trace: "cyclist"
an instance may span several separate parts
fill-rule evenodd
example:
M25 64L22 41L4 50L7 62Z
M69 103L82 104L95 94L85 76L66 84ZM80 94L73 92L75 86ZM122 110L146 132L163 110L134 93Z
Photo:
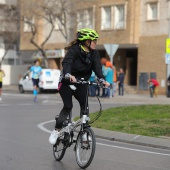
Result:
M1 62L0 64L0 102L2 100L1 96L2 94L2 90L3 82L3 78L5 75L4 71L1 69Z
M62 62L63 70L60 77L59 87L58 89L64 105L60 113L58 119L56 116L56 123L55 128L52 132L49 138L49 142L54 145L56 142L58 135L58 130L62 128L62 125L65 120L71 111L73 106L72 99L73 94L74 96L78 101L80 105L80 116L81 118L83 114L89 115L88 104L88 100L86 106L87 85L85 84L70 84L70 82L75 82L79 79L84 78L84 80L89 80L93 70L96 75L101 83L103 83L107 88L110 84L106 82L102 73L102 68L100 62L100 57L98 51L96 50L96 46L98 37L99 37L97 32L95 30L87 28L85 28L77 31L77 36L65 49L67 52ZM69 79L69 81L66 80Z
M30 75L33 75L31 76L33 84L33 88L34 102L38 101L37 100L37 98L39 83L39 78L42 73L42 69L39 65L39 61L37 60L34 61L34 67L33 65L30 69Z

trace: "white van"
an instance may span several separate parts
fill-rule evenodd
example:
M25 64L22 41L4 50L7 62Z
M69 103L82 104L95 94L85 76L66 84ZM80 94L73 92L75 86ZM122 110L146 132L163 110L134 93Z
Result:
M57 92L58 85L60 74L60 70L56 69L42 69L42 75L40 76L39 87L39 91L42 92L44 90L56 90ZM29 77L30 71L28 70L19 81L19 86L18 86L20 93L24 93L26 91L31 91L33 90L33 86L32 79L29 79Z

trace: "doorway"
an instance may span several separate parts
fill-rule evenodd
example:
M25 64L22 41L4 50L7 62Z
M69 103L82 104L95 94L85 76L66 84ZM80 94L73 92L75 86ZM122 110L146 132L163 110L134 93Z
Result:
M127 81L128 85L136 86L137 84L137 49L127 49L126 52L126 67L128 74L127 72L128 79Z

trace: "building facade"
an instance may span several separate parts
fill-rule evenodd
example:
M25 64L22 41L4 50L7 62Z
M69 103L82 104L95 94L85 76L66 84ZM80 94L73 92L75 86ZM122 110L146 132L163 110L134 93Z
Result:
M144 80L152 78L156 78L159 82L160 86L159 85L159 90L161 94L166 94L166 89L167 85L166 84L167 78L170 74L170 70L169 66L165 62L166 44L166 40L168 37L170 33L170 1L164 0L143 0L140 4L141 8L140 29L139 41L138 50L138 92L142 91L146 89L147 85Z
M160 84L159 90L160 94L166 94L166 80L170 72L169 66L165 62L165 44L170 32L170 1L166 0L93 0L85 1L71 0L70 2L65 8L70 10L67 13L67 27L60 27L59 23L56 22L55 29L52 34L52 35L45 45L45 50L62 50L75 35L76 30L86 27L96 29L100 36L97 47L101 57L106 57L115 63L117 70L123 68L126 74L125 83L128 86L132 86L136 87L136 93L148 93L148 86L147 81L151 78L156 78ZM25 21L21 25L20 47L21 53L28 51L34 52L37 50L30 42L30 34L28 26ZM39 36L36 37L39 43L43 42L43 37L50 29L50 25L46 23L45 19L34 19L41 27L38 28ZM61 68L62 57L58 59L50 57L49 61L54 64L49 65L55 68ZM67 28L67 38L61 33L61 29ZM111 47L112 52L109 51L106 47Z

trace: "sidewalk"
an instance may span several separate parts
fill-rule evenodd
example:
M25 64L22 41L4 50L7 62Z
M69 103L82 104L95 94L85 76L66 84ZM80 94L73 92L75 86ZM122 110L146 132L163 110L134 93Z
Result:
M113 141L117 141L134 144L153 147L159 148L166 149L170 150L170 136L169 138L161 137L160 138L150 137L132 134L130 134L118 132L106 130L103 129L93 128L96 137ZM116 105L122 106L129 105L134 105L153 104L170 104L170 99L163 95L161 95L156 98L150 98L149 95L135 94L126 94L123 96L119 96L117 95L113 98L100 98L101 103L112 103ZM17 85L7 86L4 85L3 88L3 92L19 93ZM94 101L92 100L97 101L97 98L89 98L89 100Z
M139 145L148 146L158 148L170 150L170 137L168 138L159 138L143 136L140 135L130 134L118 132L106 130L101 129L93 128L94 132L96 136L96 137L109 140L112 141L117 141L127 143Z
M19 85L3 85L3 92L10 92L19 93L18 86Z

